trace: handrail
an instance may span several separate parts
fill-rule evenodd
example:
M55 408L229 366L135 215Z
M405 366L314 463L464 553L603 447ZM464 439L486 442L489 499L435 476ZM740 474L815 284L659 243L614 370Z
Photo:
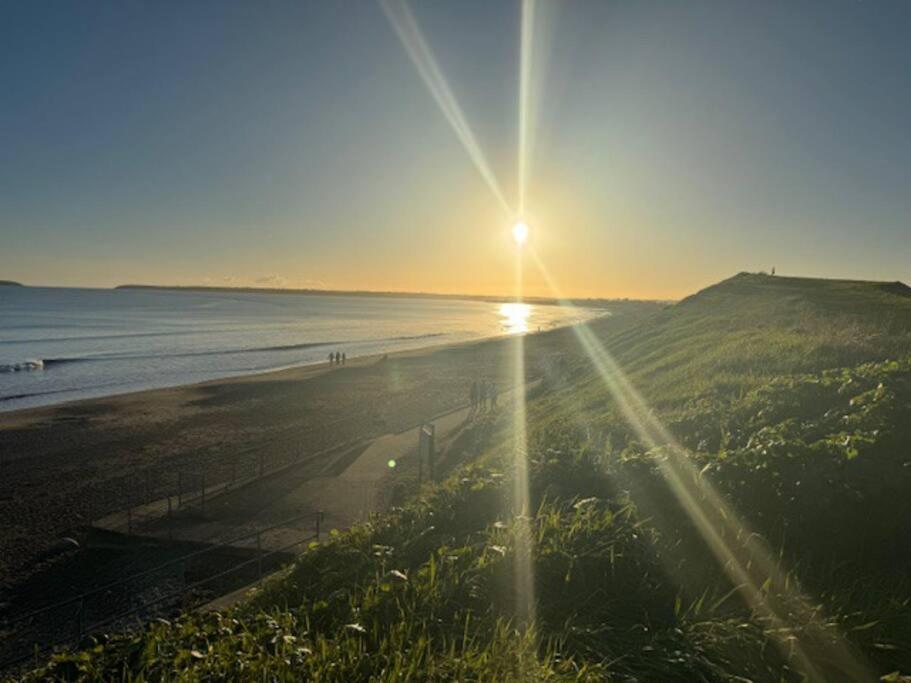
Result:
M303 519L321 515L321 511L288 519L281 523L216 544L212 544L207 547L168 561L159 565L73 597L38 609L28 613L0 622L8 625L12 625L52 610L76 603L87 598L125 584L202 555L209 552L228 547L233 544L288 525Z
M66 606L78 603L82 606L76 618L80 620L84 618L85 598L89 597L162 569L212 550L231 547L227 544L255 537L267 532L310 517L316 517L316 531L305 537L280 547L264 552L260 550L255 557L242 561L214 575L184 586L178 590L152 599L121 613L107 617L88 626L79 626L78 632L80 637L110 623L124 619L160 603L180 597L202 586L255 563L261 564L264 559L284 553L294 547L319 538L319 531L322 512L318 511L292 518L283 522L234 539L220 545L214 545L202 550L189 554L100 588L87 592L73 598L65 600L4 622L8 626ZM46 652L57 646L73 640L72 636L55 639L40 646L35 645L31 651L27 654L0 662L0 667L11 667L24 661L30 657ZM262 580L261 569L258 581Z

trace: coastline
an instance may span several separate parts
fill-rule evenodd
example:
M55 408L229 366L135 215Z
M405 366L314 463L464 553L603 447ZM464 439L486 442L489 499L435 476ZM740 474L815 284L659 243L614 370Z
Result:
M311 365L160 389L148 390L0 413L0 514L8 521L0 531L0 597L43 566L42 553L56 540L100 517L130 507L146 496L166 496L174 489L179 472L207 472L210 481L218 481L231 459L254 450L275 458L320 452L338 445L396 432L466 403L470 381L482 377L506 387L511 380L512 337L497 337L402 351L392 354L349 359L345 366ZM573 335L570 326L524 336L529 376L538 372L538 357L565 352ZM599 325L613 322L612 315L594 321Z
M144 386L123 384L119 391L117 384L83 387L33 394L16 395L0 398L0 417L16 413L79 403L152 391L160 391L229 380L286 372L327 365L325 358L315 361L311 360L237 372L228 370L223 374L206 379L174 383L167 381ZM421 335L427 337L414 345L390 351L349 356L349 363L373 358L442 349L452 346L475 343L512 337L514 333L504 331L497 334L462 340L431 341L436 335ZM583 321L573 320L544 329L522 333L525 337L572 326L584 322L589 322L612 315L609 310L581 309L590 315ZM67 392L81 394L74 398L52 401L35 405L4 407L5 403L36 397L58 395ZM325 347L324 351L331 350L332 343L315 342L308 346ZM347 342L337 342L336 345L344 346ZM46 372L46 369L28 371Z
M175 492L180 474L204 475L209 483L228 480L230 469L260 455L273 460L313 456L347 443L361 442L410 428L436 415L465 405L472 380L485 379L505 388L513 384L514 337L496 337L426 347L351 359L343 366L311 365L160 389L154 389L0 413L0 513L7 522L0 531L0 604L18 591L15 587L47 566L45 551L61 536L73 535L96 519ZM581 353L571 326L523 336L527 381L540 377L550 358ZM589 322L596 332L628 326L656 309L648 306L634 306Z

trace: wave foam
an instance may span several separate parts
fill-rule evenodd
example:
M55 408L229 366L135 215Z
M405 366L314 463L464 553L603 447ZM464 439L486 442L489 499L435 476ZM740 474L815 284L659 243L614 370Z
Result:
M0 364L0 372L5 373L40 370L44 368L44 361L40 359L29 359L16 363Z

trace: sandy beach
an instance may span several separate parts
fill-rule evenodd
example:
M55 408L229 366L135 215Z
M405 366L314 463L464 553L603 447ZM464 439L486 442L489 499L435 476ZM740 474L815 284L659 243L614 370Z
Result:
M232 477L231 468L255 467L258 458L266 458L266 466L405 430L435 415L466 404L471 380L484 377L505 387L512 381L510 361L513 339L499 338L485 341L349 360L345 366L322 365L0 414L0 514L5 521L0 534L0 580L4 593L45 565L44 554L55 540L101 517L154 498L173 493L179 472L202 474L212 483ZM575 352L572 330L567 328L525 336L527 377L537 377L546 357ZM597 320L596 327L623 324L624 314Z

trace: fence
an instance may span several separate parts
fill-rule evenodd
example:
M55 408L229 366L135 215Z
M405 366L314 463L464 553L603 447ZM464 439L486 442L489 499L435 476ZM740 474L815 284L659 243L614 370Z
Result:
M230 491L293 466L335 451L353 447L358 441L351 441L308 455L301 449L289 452L269 452L261 445L219 460L205 469L197 470L154 467L132 475L119 482L121 511L95 517L91 523L94 527L131 534L139 532L156 534L173 538L175 518L195 513L204 514L207 506L217 495Z
M190 608L214 597L263 579L264 575L290 560L296 547L320 537L321 511L239 536L229 541L190 552L148 569L66 600L0 622L0 671L64 645L77 644L86 636L101 631L127 631L171 610ZM295 524L308 521L313 524L312 531L291 542L267 549L263 542L271 532L293 528Z

